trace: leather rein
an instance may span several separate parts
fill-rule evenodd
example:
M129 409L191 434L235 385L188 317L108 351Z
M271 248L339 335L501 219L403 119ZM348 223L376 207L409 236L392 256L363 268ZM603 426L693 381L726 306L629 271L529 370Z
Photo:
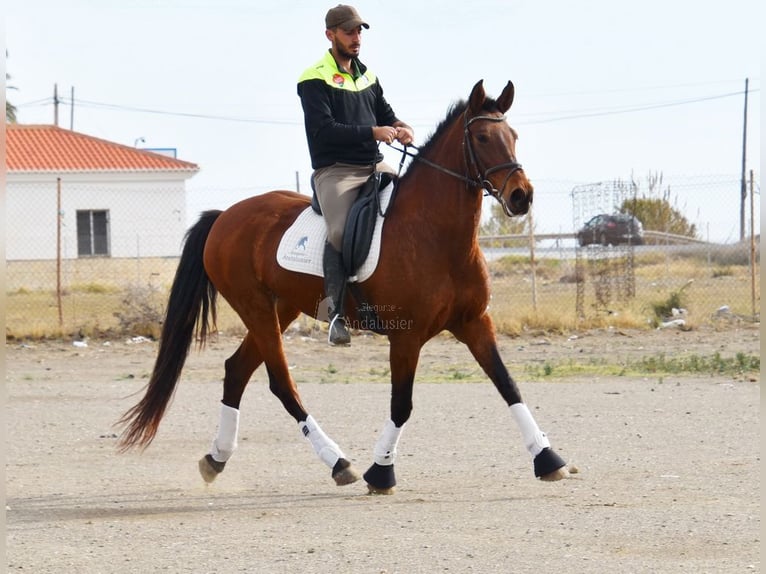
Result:
M410 157L441 172L456 178L473 187L483 189L486 195L490 195L500 203L506 216L513 216L501 194L510 177L515 173L522 170L522 165L514 160L507 162L482 170L474 149L469 128L474 122L483 121L501 122L506 120L505 114L499 117L485 115L475 116L469 119L466 112L464 115L464 126L463 149L468 171L472 171L476 174L472 177L454 171L416 154L409 152L408 147L421 151L418 147L412 144L405 145L403 149L395 148L403 154L399 166L400 175L406 156ZM509 170L499 190L495 188L489 180L491 174L504 169Z

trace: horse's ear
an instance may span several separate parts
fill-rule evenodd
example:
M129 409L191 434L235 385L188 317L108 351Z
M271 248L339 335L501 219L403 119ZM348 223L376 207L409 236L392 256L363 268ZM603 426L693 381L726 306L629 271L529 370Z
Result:
M473 115L477 115L480 111L485 100L486 96L485 91L483 87L483 80L479 80L475 85L472 90L471 94L469 98L469 108Z
M515 93L515 89L513 83L509 80L506 86L497 101L497 105L498 109L501 113L505 113L512 105Z

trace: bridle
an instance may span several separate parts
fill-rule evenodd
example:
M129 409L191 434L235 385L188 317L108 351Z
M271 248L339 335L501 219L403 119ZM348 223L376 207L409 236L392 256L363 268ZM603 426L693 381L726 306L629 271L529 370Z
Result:
M505 114L499 117L483 115L481 116L475 116L469 119L466 111L465 116L463 145L471 164L476 174L475 179L486 192L497 200L501 205L506 215L512 216L511 212L503 198L501 193L511 176L518 171L522 171L522 166L514 158L510 161L485 169L482 174L482 168L476 156L473 146L469 128L475 122L480 121L503 122L506 118ZM505 169L509 170L499 190L493 187L489 179L489 175Z
M476 122L481 121L501 122L506 120L506 115L498 116L481 115L469 118L466 110L464 114L464 126L463 151L468 173L473 172L472 176L458 173L416 154L409 152L407 148L411 147L418 151L421 149L412 144L406 145L400 150L403 154L399 167L400 174L406 156L408 156L441 172L456 178L473 187L483 189L486 195L490 195L500 203L507 217L513 216L501 193L511 176L515 173L522 170L522 165L514 160L503 163L483 170L474 150L470 130L470 126ZM499 190L494 187L489 179L489 175L505 169L509 170Z

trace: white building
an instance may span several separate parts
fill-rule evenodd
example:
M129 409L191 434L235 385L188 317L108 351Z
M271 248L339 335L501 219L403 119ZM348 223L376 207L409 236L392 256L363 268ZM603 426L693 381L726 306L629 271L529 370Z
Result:
M78 259L178 257L186 230L185 182L199 170L198 165L166 155L119 144L50 125L28 125L6 124L6 188L5 193L6 227L5 248L7 261L73 260Z

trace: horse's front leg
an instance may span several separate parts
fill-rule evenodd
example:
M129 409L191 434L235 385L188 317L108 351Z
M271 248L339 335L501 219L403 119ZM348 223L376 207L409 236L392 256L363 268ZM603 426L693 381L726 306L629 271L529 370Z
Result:
M566 477L568 473L565 462L551 447L547 435L541 430L521 396L518 386L508 372L500 356L497 346L493 324L490 316L486 313L479 318L465 323L452 331L461 342L465 343L482 368L492 381L510 408L511 414L519 427L525 447L533 459L535 476L546 481L555 481Z
M393 494L396 483L394 468L398 443L404 426L412 413L412 397L414 378L419 356L420 346L410 343L391 340L390 349L390 361L392 388L390 407L390 419L386 421L374 448L374 461L372 465L363 475L371 494Z

